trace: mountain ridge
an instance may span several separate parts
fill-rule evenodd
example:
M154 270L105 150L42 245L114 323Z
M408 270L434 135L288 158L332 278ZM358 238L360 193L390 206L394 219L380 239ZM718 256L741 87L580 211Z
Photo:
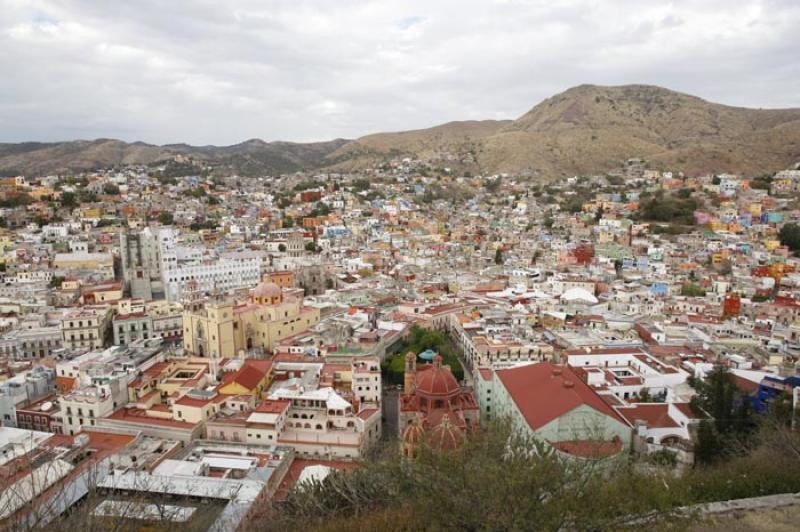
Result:
M582 84L545 99L514 120L477 120L453 121L427 128L369 134L353 140L342 139L309 143L249 139L229 146L174 144L162 145L107 139L0 144L0 173L59 173L130 164L151 164L185 154L222 172L248 176L290 172L307 169L350 171L364 169L396 156L409 156L479 173L524 172L544 177L606 172L619 167L627 158L642 157L656 167L693 173L726 171L752 175L781 170L800 160L800 108L780 109L755 109L712 103L699 97L651 85L638 84L614 86Z

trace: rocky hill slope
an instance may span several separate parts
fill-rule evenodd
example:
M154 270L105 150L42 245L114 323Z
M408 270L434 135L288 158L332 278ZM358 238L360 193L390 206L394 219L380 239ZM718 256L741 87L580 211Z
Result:
M509 122L492 122L480 128L458 122L419 131L370 135L347 144L328 157L335 164L357 167L391 153L428 157L433 153L473 151L476 169L483 172L511 172L528 171L545 176L552 176L602 172L618 167L629 157L644 157L655 167L667 167L692 173L714 171L726 171L756 174L785 168L800 158L800 109L781 109L769 110L738 108L708 102L696 97L653 86L635 85L612 87L581 85L547 99L516 120Z

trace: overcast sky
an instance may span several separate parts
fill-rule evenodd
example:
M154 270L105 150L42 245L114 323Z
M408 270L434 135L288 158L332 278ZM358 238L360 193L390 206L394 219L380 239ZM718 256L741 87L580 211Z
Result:
M621 1L581 0L386 0L364 1L338 0L142 0L0 0L0 142L108 137L157 143L230 144L253 138L305 141L358 136L374 132L427 127L452 120L516 118L545 98L577 84L653 83L725 104L758 107L800 107L800 0L738 2L734 0Z

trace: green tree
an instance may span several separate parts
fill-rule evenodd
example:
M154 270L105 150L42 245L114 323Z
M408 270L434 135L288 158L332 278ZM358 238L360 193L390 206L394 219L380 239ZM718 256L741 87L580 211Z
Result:
M282 253L285 252L286 252L287 248L285 244L282 243L278 245L278 251Z
M724 454L739 453L756 443L754 438L757 428L757 422L750 398L747 394L738 389L733 375L727 367L721 364L716 364L701 383L696 383L697 395L693 400L694 407L699 408L711 415L718 452Z
M793 223L787 223L779 230L779 238L782 244L787 246L792 252L797 252L800 248L800 225Z
M78 206L79 204L77 196L72 192L62 192L59 200L62 207L67 209L72 210Z
M9 193L4 196L0 201L0 207L10 208L31 205L35 200L29 194L25 193Z
M698 428L697 437L694 449L696 461L700 464L706 465L710 464L720 456L720 446L717 434L712 423L707 420L702 420Z
M165 211L159 214L158 219L159 223L163 225L174 225L174 218L172 213Z
M495 254L494 260L495 264L500 265L504 264L504 259L502 250L501 248L497 248Z

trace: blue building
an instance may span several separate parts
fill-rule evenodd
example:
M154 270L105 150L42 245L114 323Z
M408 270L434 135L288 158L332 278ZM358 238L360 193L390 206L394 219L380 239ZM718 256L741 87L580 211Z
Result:
M666 296L668 289L668 284L664 282L653 282L650 288L650 292L655 296Z
M777 376L766 376L761 382L755 397L752 398L754 409L758 412L764 412L768 411L770 401L783 393L791 394L796 387L800 386L800 376L794 376L782 378Z

